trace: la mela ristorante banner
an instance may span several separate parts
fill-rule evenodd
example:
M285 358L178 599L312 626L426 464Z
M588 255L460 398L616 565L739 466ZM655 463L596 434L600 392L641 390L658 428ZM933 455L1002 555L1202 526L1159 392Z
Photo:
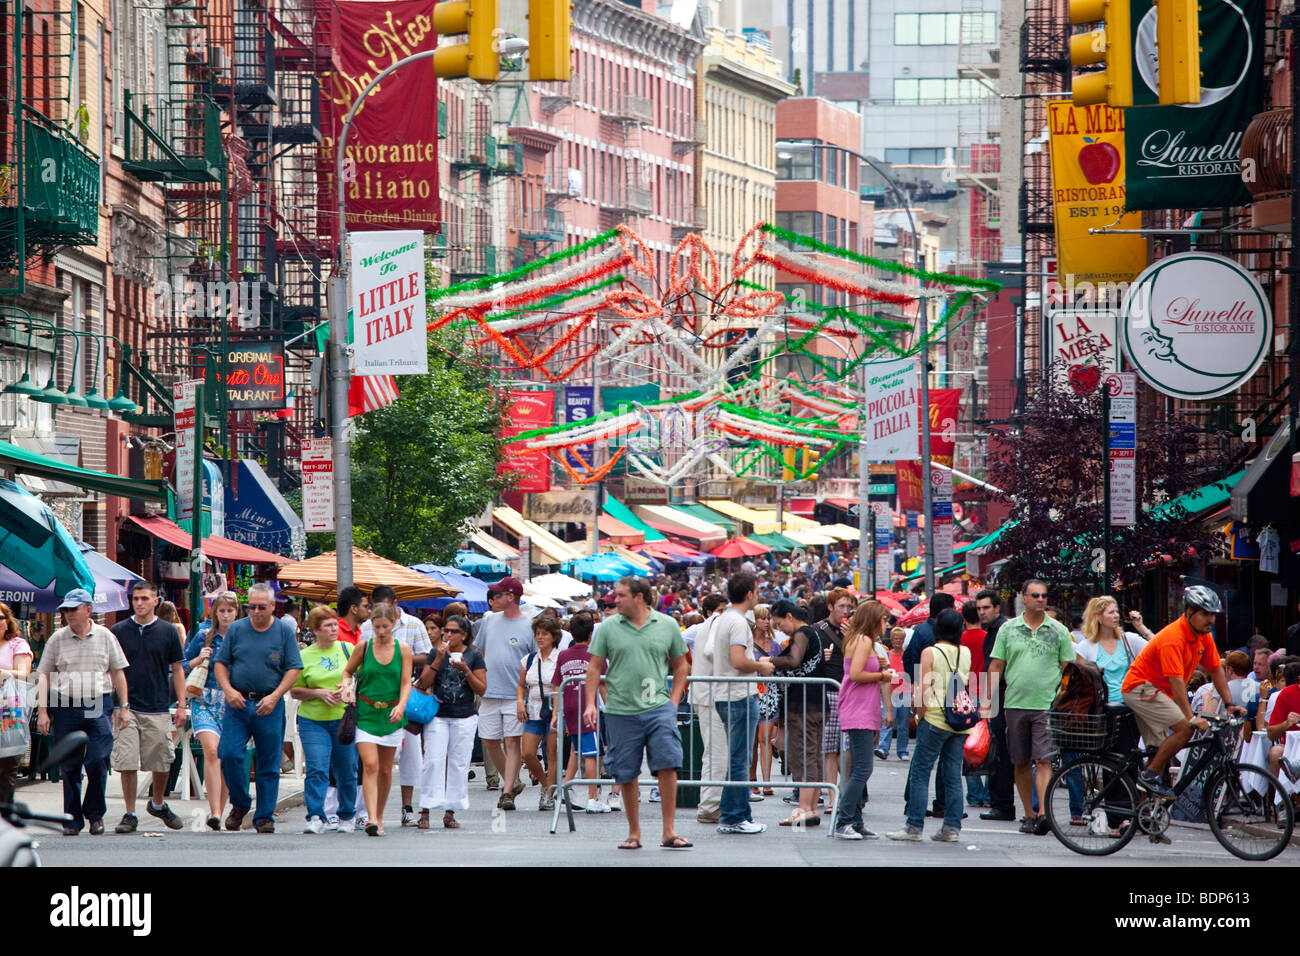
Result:
M424 238L422 232L351 233L351 342L354 348L353 375L427 374L427 329L424 266Z
M353 119L345 149L344 172L347 226L349 230L389 230L414 229L435 233L439 224L437 84L431 59L404 66L371 91ZM417 52L435 49L436 39L432 19L433 4L425 0L397 0L383 3L345 0L333 4L333 69L321 74L322 136L319 160L321 210L337 209L336 147L344 118L369 81L389 66ZM321 219L334 236L336 212Z

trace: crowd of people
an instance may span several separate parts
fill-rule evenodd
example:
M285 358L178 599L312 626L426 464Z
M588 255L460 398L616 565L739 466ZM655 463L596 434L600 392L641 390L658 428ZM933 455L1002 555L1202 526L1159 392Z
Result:
M1109 595L1092 598L1073 632L1053 613L1043 581L1026 580L1004 614L1003 594L984 589L962 601L941 590L930 597L928 618L912 628L897 626L889 606L851 590L846 565L826 560L802 566L743 567L725 580L629 578L560 614L526 607L521 582L509 576L488 587L489 612L473 621L462 603L419 618L399 608L392 588L343 588L334 606L284 608L270 584L250 586L244 606L232 592L217 594L192 635L162 616L156 587L139 581L131 593L132 614L109 629L93 620L90 594L73 590L60 607L66 624L49 637L36 665L7 608L0 604L0 678L37 679L38 732L58 738L80 729L90 739L81 763L62 767L67 834L104 832L108 768L119 774L125 810L115 832L137 830L137 773L152 774L145 812L175 830L184 824L165 801L177 730L189 724L203 752L209 829L238 830L249 814L258 833L273 833L286 735L286 699L296 702L296 733L305 762L305 833L355 829L381 837L396 764L403 827L430 828L436 810L445 829L459 829L479 748L487 789L499 790L498 811L515 811L528 776L538 789L538 811L553 810L561 784L579 779L587 813L623 812L629 831L621 849L641 848L640 782L646 772L656 778L649 800L661 803L661 847L687 849L691 841L677 831L678 774L698 772L702 782L695 818L725 835L760 835L751 806L783 789L794 789L781 825L805 830L823 824L830 783L840 788L833 835L850 842L876 838L863 817L874 765L892 759L908 763L900 825L887 838L918 842L928 816L942 821L931 839L955 843L971 808L984 820L1015 821L1026 835L1049 832L1043 806L1055 752L1048 719L1065 664L1095 667L1110 701L1124 703L1144 741L1159 746L1138 781L1145 791L1167 798L1170 760L1205 723L1195 712L1241 712L1269 742L1270 769L1296 775L1285 759L1285 733L1300 732L1300 657L1272 649L1263 634L1222 657L1211 632L1222 604L1208 587L1187 587L1182 614L1156 633ZM990 756L973 774L964 757L966 736L986 719ZM12 797L16 757L0 761L0 803ZM703 743L697 772L683 731L693 722ZM431 718L411 705L425 696L437 702ZM250 795L249 742L255 753Z

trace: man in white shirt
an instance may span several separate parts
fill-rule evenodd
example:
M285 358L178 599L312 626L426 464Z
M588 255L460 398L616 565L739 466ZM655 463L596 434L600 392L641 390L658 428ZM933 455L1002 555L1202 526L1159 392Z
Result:
M689 700L695 709L699 723L703 747L702 754L702 772L707 779L720 779L726 770L726 729L712 703L718 687L703 681L690 683ZM683 639L692 652L692 674L704 677L712 676L712 646L708 639L713 626L726 606L726 601L721 594L711 593L702 598L701 609L705 615L704 621L683 631ZM702 823L717 824L720 818L721 787L705 787L701 789L696 819Z

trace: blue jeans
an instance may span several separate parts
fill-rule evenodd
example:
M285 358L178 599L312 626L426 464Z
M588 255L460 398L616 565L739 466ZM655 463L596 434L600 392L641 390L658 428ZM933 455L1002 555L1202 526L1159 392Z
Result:
M727 741L729 760L728 781L749 781L749 762L759 717L757 697L751 695L741 700L714 702L720 718L727 731ZM719 821L722 826L752 820L749 799L749 788L745 787L723 787L719 808Z
M1072 819L1082 818L1083 814L1083 794L1084 786L1081 771L1071 771L1064 776L1068 794L1069 811ZM1069 762L1081 755L1076 752L1062 752L1060 756L1063 764Z
M942 791L944 803L944 825L960 831L963 809L963 801L961 784L965 736L940 729L926 721L920 721L917 730L916 753L912 759L909 771L906 816L907 825L919 830L923 828L926 812L930 773L937 759L936 794Z
M83 731L89 736L84 757L81 761L60 765L64 800L64 813L73 819L72 825L80 832L86 821L102 820L106 812L106 791L108 772L108 759L113 747L110 717L114 707L111 696L105 695L98 707L49 707L53 740L57 741L74 731ZM84 801L82 795L82 776L83 766L86 774L86 789Z
M911 715L911 709L910 704L897 704L892 706L894 711L894 722L892 726L887 727L881 732L877 746L882 752L888 753L891 740L897 733L897 753L900 758L907 756L909 737L908 726ZM884 707L890 707L891 695L886 694Z
M338 719L330 721L317 721L298 716L298 735L304 751L305 766L304 797L307 817L325 817L324 802L332 769L338 793L338 816L340 820L351 820L355 815L357 788L358 751L355 744L343 745L337 742Z
M988 778L984 776L968 776L966 780L966 785L968 801L972 804L987 804L989 800Z
M228 788L232 807L246 811L253 805L249 795L246 751L248 740L252 738L255 748L256 794L257 798L254 823L272 819L277 801L285 726L284 703L281 697L269 715L257 716L258 701L247 701L241 710L227 705L219 748L222 774Z
M873 769L876 732L869 729L845 730L848 737L851 764L848 779L841 792L835 830L847 825L862 826L862 809L865 802L866 785Z

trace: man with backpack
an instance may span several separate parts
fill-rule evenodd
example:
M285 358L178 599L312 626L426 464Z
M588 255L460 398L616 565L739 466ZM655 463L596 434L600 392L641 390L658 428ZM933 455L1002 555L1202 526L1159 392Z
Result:
M1051 776L1051 754L1053 750L1048 727L1048 714L1057 691L1062 665L1075 660L1074 644L1065 626L1046 615L1047 587L1041 580L1030 579L1022 586L1023 614L1000 626L992 649L989 667L990 684L989 697L997 693L997 685L1005 680L1005 727L1010 759L1014 767L1015 782L1025 813L1020 825L1020 833L1044 835L1050 830L1045 811L1046 788ZM1039 812L1033 811L1032 794L1036 788ZM984 700L980 709L984 715L990 713L989 701Z

